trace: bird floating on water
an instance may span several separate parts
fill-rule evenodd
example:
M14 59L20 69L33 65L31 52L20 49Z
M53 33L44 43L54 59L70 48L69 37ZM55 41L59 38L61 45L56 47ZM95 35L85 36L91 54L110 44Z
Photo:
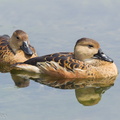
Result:
M118 75L118 71L116 66L112 59L109 57L104 53L102 51L98 42L92 39L86 38L82 38L77 41L75 46L74 48L74 52L63 52L46 55L39 57L32 58L22 63L16 63L18 64L14 65L14 69L18 69L25 70L30 72L34 72L54 77L65 78L104 78L116 76Z
M10 38L8 35L4 35L0 36L0 64L9 64L7 65L15 64L17 62L23 62L31 58L36 57L37 57L36 50L35 52L34 46L33 48L30 44L30 42L28 38L28 34L22 30L16 30Z

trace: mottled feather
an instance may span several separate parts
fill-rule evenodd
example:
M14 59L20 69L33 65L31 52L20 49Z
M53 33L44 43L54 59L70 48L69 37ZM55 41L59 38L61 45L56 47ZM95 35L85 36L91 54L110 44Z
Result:
M70 52L63 52L51 54L39 57L36 57L28 60L21 64L18 63L15 67L21 68L28 71L35 71L36 67L40 68L38 72L42 74L47 75L54 77L67 78L105 78L115 76L117 76L118 72L116 65L114 64L112 59L107 56L107 55L103 53L98 42L94 40L87 38L82 38L77 41L74 49L74 53ZM30 67L23 67L25 66L29 65L28 66ZM35 66L35 69L34 68L33 66Z

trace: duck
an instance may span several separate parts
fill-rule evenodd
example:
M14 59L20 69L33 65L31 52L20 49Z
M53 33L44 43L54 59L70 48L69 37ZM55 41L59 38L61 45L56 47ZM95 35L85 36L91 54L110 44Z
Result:
M14 64L18 62L23 62L31 58L36 57L38 56L34 48L34 46L33 48L30 44L30 42L28 38L28 34L22 30L16 30L16 32L15 30L10 38L10 36L5 34L6 35L1 35L0 38L0 64L3 65L3 64L6 65L10 65Z
M40 73L41 75L50 76L56 78L82 78L86 79L90 78L95 79L103 78L114 77L118 75L118 71L117 67L112 59L104 53L100 47L100 44L95 40L88 38L82 38L78 40L77 41L74 48L74 52L63 52L55 53L38 57L32 58L22 63L18 63L14 65L13 69L26 70L24 71Z

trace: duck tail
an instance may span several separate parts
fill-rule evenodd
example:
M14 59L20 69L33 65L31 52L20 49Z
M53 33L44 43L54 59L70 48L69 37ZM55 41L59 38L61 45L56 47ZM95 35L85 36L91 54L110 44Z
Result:
M11 66L12 68L12 70L21 70L29 72L40 73L39 68L35 66L23 63L17 63Z

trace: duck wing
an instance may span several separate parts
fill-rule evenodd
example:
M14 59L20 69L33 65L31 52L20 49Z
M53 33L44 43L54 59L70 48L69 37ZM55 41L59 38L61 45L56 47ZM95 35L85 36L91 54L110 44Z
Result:
M5 55L8 51L9 54L9 51L13 53L14 55L15 53L14 52L9 45L8 39L9 41L10 37L11 36L6 35L2 35L1 37L0 35L0 57L4 57L4 53Z
M73 64L70 63L74 62L75 63L79 61L80 60L76 60L75 61L74 56L72 52L58 52L60 53L56 53L43 56L39 57L32 58L24 62L26 64L28 64L36 66L39 64L37 63L44 62L48 62L46 63L53 61L59 64L60 66L65 67L65 66L71 64L71 67L72 67L76 64ZM76 65L77 67L77 64Z
M80 66L80 61L75 59L74 60L74 56L72 52L59 52L61 53L56 53L43 56L39 57L36 57L28 60L23 63L27 64L32 65L39 67L41 69L42 67L45 68L48 66L57 70L58 66L60 66L62 68L67 70L68 71L72 71L76 68L79 68Z

